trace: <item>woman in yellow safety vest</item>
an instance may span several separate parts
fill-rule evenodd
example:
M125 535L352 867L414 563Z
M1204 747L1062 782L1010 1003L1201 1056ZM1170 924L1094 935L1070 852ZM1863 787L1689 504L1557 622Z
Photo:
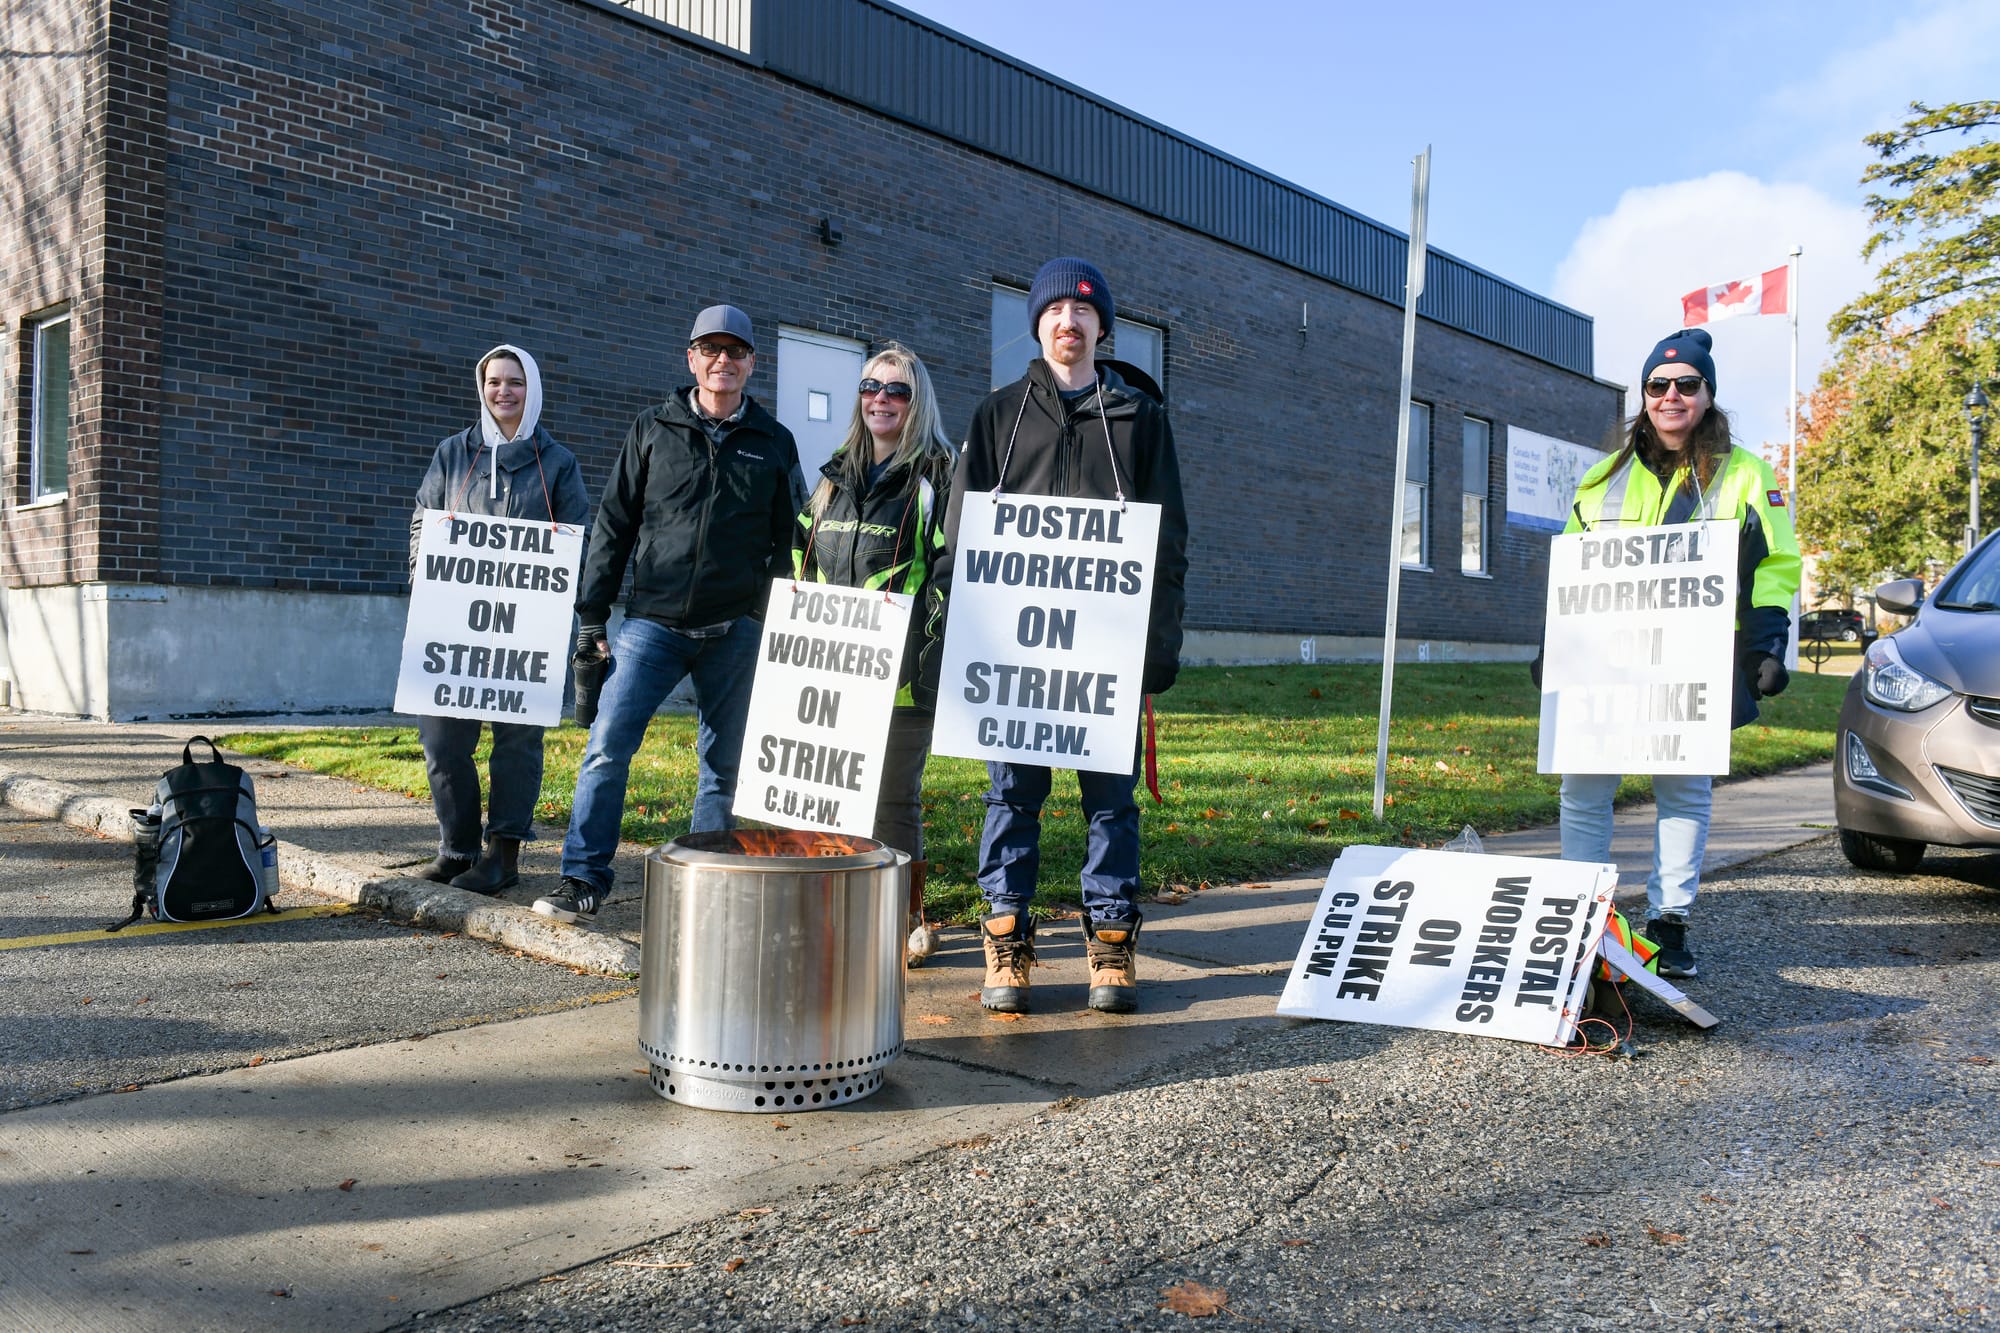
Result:
M1757 700L1780 693L1790 681L1783 660L1791 628L1791 607L1800 583L1801 562L1789 510L1769 464L1753 452L1732 445L1727 416L1714 402L1715 374L1709 333L1695 328L1670 334L1655 346L1643 364L1644 409L1625 426L1622 448L1588 471L1578 486L1565 531L1656 526L1712 520L1733 520L1740 524L1732 727L1739 727L1757 717ZM1647 885L1649 917L1644 933L1661 946L1659 972L1666 977L1694 977L1698 967L1687 945L1687 917L1697 894L1711 810L1712 780L1708 775L1656 774L1652 780L1656 806L1654 858ZM1564 774L1560 796L1562 854L1565 860L1609 862L1618 774ZM1538 655L1530 670L1539 686L1543 659Z

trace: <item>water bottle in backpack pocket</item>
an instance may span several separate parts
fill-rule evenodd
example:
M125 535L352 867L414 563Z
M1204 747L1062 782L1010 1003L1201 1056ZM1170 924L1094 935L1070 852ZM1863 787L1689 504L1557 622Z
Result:
M169 770L158 783L155 805L146 811L135 810L135 887L131 917L107 929L116 930L150 912L157 921L190 922L235 919L263 909L278 910L270 901L276 878L275 837L258 823L253 780L241 769L224 761L208 737L193 737L183 751L183 764ZM209 745L211 760L197 763L191 753L195 742Z

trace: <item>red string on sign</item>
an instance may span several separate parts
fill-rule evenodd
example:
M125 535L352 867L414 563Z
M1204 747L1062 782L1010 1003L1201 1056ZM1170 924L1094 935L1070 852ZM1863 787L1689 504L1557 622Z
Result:
M1145 775L1147 786L1157 804L1163 804L1158 782L1156 729L1151 695L1146 695L1143 700L1146 726L1145 745Z

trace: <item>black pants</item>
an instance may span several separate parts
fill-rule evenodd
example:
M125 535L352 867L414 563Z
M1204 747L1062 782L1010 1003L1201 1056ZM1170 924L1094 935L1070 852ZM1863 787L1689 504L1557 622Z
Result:
M482 723L471 719L424 716L418 720L434 808L440 827L440 854L474 860L482 849L481 793L474 756ZM489 766L490 816L484 829L488 836L528 840L533 837L532 820L543 774L543 727L494 722Z

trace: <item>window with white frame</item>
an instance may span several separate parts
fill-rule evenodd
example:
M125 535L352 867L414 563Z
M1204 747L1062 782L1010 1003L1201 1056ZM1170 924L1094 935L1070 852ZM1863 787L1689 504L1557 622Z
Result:
M30 388L32 404L29 479L31 501L63 495L68 488L70 373L70 317L67 313L39 321L33 327L33 349Z
M1488 574L1486 545L1487 539L1491 423L1468 415L1463 421L1463 458L1461 488L1461 572L1467 574Z
M1427 567L1429 563L1427 520L1428 497L1431 469L1431 407L1427 404L1413 400L1408 403L1409 421L1407 462L1403 498L1401 560L1405 566Z
M995 284L992 288L991 361L991 387L997 388L1020 379L1040 349L1027 316L1028 292ZM1164 329L1122 318L1115 318L1109 341L1102 345L1104 356L1128 362L1148 374L1157 385L1164 386Z

